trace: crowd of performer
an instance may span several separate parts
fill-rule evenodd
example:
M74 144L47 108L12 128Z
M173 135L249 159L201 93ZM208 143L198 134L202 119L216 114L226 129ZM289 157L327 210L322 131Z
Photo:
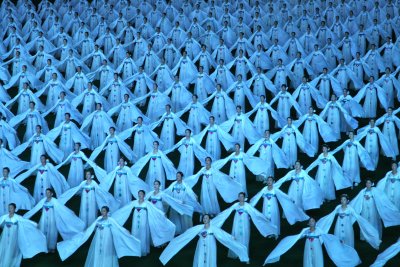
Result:
M365 241L377 250L385 236L385 228L400 225L400 175L398 171L400 111L400 1L344 0L211 0L205 1L145 0L141 1L111 0L45 0L36 5L29 0L18 0L17 4L4 0L0 9L0 157L0 225L2 229L0 241L0 267L19 267L23 258L31 258L40 253L58 253L63 262L93 236L85 263L86 267L118 267L118 257L143 257L151 253L151 247L165 247L159 259L164 265L192 240L199 238L193 259L193 267L215 267L217 263L217 241L230 250L226 256L251 265L250 232L252 222L261 236L268 237L277 244L267 257L264 264L274 263L301 239L305 238L303 267L324 266L323 246L336 266L357 266L362 262L355 248L355 239ZM400 251L400 239L376 257L373 267L383 266ZM308 220L308 226L295 236L281 236L281 222L283 218L291 225ZM310 211L322 208L329 201L337 201L339 205L323 218L310 218ZM379 168L388 172L384 177L363 177L362 168L374 173ZM259 193L249 196L247 184L256 180ZM221 226L234 214L231 234ZM78 195L80 208L75 210L69 201ZM387 157L393 162L389 168L378 164ZM358 194L352 199L342 191L356 190ZM284 177L275 177L276 169L286 169ZM357 221L361 236L355 237L353 225ZM300 160L308 157L312 163L305 167ZM37 213L41 213L39 221L30 220ZM221 209L221 202L230 204L226 210ZM131 229L125 229L127 220L131 221ZM281 185L290 182L288 191ZM344 161L335 160L338 153Z

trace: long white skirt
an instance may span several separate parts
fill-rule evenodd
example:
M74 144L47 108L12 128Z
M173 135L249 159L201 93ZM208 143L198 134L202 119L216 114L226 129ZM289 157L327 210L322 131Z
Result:
M14 224L16 221L12 219L6 218L0 241L0 266L11 267L20 267L22 258L22 254L19 248L18 243L18 224Z
M217 196L217 192L216 188L214 184L212 175L210 175L207 179L207 175L203 175L202 188L201 187L200 201L201 205L203 208L205 213L212 215L216 215L220 213L220 209Z
M221 156L221 145L220 141L218 137L218 133L215 131L211 131L208 131L206 141L206 150L214 159L215 160L219 160Z
M374 200L371 194L367 194L364 198L362 205L361 216L364 218L372 225L378 230L380 238L382 237L382 223ZM365 239L362 234L363 233L360 233L361 237L360 238L361 240L365 240Z
M96 230L94 237L91 244L85 264L85 267L119 267L118 261L118 257L117 257L113 241L112 233L110 227L105 227L101 229L98 227Z
M249 252L250 230L250 216L244 211L237 210L235 213L233 224L232 235L235 239L237 241L247 247L247 252ZM228 257L232 258L236 258L238 257L233 251L229 250L228 255Z
M367 118L374 118L376 117L377 105L377 93L375 88L371 87L370 88L372 89L367 88L364 102L363 107L366 119Z
M297 180L293 180L289 187L288 194L296 206L297 206L301 209L303 209L303 202L302 197L303 193L304 179L301 179Z
M315 238L309 237L311 238L306 238L306 240L304 250L303 263L303 267L322 267L324 266L323 257L322 245L321 244L319 238Z
M82 159L77 157L72 157L71 164L70 162L70 167L67 181L71 188L77 186L83 181L84 171Z
M207 234L206 237L200 236L197 244L195 254L194 256L193 267L217 267L217 249L215 237L213 235Z
M46 236L47 244L47 248L50 250L55 250L57 242L58 232L56 225L54 210L54 208L49 208L43 207L42 214L41 218L39 222L39 228L42 233Z
M141 241L141 256L145 256L150 253L150 241L151 243L150 234L150 230L147 217L147 210L143 209L144 208L137 207L134 211L132 221L132 227L131 231L133 236Z
M282 149L287 158L289 165L290 166L294 166L296 161L297 161L297 145L295 136L292 132L290 135L286 134L285 134L283 138Z
M160 136L161 141L164 143L163 148L165 150L166 150L172 147L175 143L175 134L176 130L175 129L175 125L172 119L166 119L165 121L164 119L163 125Z
M335 195L335 187L333 179L332 170L332 165L330 161L326 161L324 164L322 161L319 165L316 177L316 181L317 181L324 195L324 199L329 200L333 200L336 198Z
M344 157L342 167L344 175L348 177L352 182L356 183L360 183L361 179L360 178L360 169L359 158L357 149L354 144L353 146L349 147L348 146L345 150Z
M352 216L347 213L346 214L343 218L339 214L337 217L337 221L335 226L334 235L338 237L343 243L352 247L354 247L354 232L352 222Z
M191 144L187 145L182 145L179 150L182 150L180 154L180 159L178 167L178 170L183 172L184 176L187 177L193 175L194 169L194 157L193 146L194 145Z

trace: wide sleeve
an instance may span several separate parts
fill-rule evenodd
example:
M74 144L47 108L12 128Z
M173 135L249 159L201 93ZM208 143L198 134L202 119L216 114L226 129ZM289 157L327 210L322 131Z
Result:
M112 226L111 229L113 241L116 253L118 258L128 256L132 256L141 257L141 242L127 231L126 229L121 226L115 221L113 217L108 218Z
M277 226L273 224L260 212L250 205L251 204L245 203L245 208L249 215L250 215L251 219L258 230L264 237L266 237L270 235L278 235L278 230Z
M37 224L29 220L23 218L17 215L18 217L18 245L24 259L25 258L31 258L38 254L42 252L47 253L47 244L45 235L41 232L37 226Z
M370 156L364 147L357 141L353 142L356 144L357 148L358 155L363 165L367 170L371 171L375 170L375 167L373 162Z
M400 212L396 206L389 200L386 194L382 191L376 188L373 188L372 191L377 209L380 216L386 228L387 227L388 227L400 225Z
M386 136L382 134L382 133L379 128L376 127L375 133L376 132L379 138L379 141L383 152L386 157L394 157L396 156L395 153L389 143Z
M337 141L336 135L335 134L332 129L320 116L316 115L313 117L315 118L318 125L319 132L325 142L332 142Z
M242 186L236 181L227 175L219 171L215 170L213 174L213 181L218 191L221 195L225 202L230 203L236 200L238 195L242 190Z
M247 150L246 154L249 156L254 156L254 155L259 149L264 140L265 139L261 139L256 142Z
M193 207L187 204L182 203L182 201L176 199L168 194L163 192L162 195L162 201L166 203L173 209L179 213L181 215L187 215L191 217L193 215L194 209Z
M70 187L65 178L61 173L56 170L54 166L48 163L47 162L48 172L49 175L48 175L50 182L51 186L53 187L55 192L57 196L61 195L61 194L70 188Z
M113 213L112 212L112 216L120 225L124 225L126 221L127 221L133 210L135 205L135 201L131 201L131 202L122 207Z
M355 266L360 265L361 261L356 250L354 248L343 243L340 240L337 236L329 234L321 234L320 238L322 239L327 252L330 259L334 262L336 266Z
M239 258L241 262L248 262L249 260L248 254L246 246L235 240L233 236L224 231L218 227L212 226L212 230L216 239L223 245L228 248L236 254ZM212 223L211 221L211 225L213 225Z
M172 162L163 152L159 151L159 156L160 154L162 164L168 180L175 180L176 173L177 171L173 163Z
M43 140L43 144L46 152L56 163L58 163L62 162L64 156L64 152L61 150L57 148L57 147L51 139L44 135L42 135Z
M127 172L128 173L127 175L129 184L129 188L132 194L135 198L137 198L139 189L140 190L144 190L142 191L149 192L150 190L149 185L143 181L143 180L136 176L132 174L132 173L128 167Z
M212 220L213 225L218 227L221 228L224 223L229 217L234 210L238 205L238 203L235 203L230 207L221 212L215 217Z
M318 220L317 224L316 222L316 227L320 228L321 229L323 233L328 233L335 218L337 211L340 206L337 206L331 213L325 216Z
M310 157L314 157L314 149L312 145L306 142L303 136L298 129L293 127L293 128L295 132L296 138L296 142L300 149Z
M11 181L10 199L14 201L16 204L19 210L31 210L35 203L34 199L26 188L19 184L14 180Z
M197 236L202 229L204 229L204 225L197 225L187 230L182 234L173 239L164 250L161 254L159 258L162 264L165 265L167 264L169 260L173 257L185 246L193 239Z
M218 137L221 142L227 151L233 148L235 144L236 143L234 138L228 133L224 131L218 126L216 127L217 131Z
M244 130L243 128L244 133L250 144L253 144L258 141L261 137L253 123L250 120L246 115L243 115L244 119Z
M381 267L385 266L386 262L397 255L400 251L400 238L398 241L389 247L384 251L378 255L375 261L370 267Z
M289 164L286 159L288 159L287 158L284 153L273 140L270 140L272 149L272 155L274 162L278 169L279 168L288 168L289 166Z
M148 221L151 235L154 246L160 246L170 241L174 238L176 226L168 219L162 211L157 208L147 201L147 207Z
M85 224L80 218L76 216L74 212L53 198L53 202L55 214L56 226L58 231L64 240L72 239L72 237L85 229Z
M246 155L248 154L242 153L243 157L243 161L247 168L255 175L259 175L267 173L265 162L265 161L260 158Z
M331 155L332 173L333 180L336 188L336 190L341 190L345 188L348 188L352 186L352 182L350 181L348 176L345 176L341 167L334 156Z
M69 257L81 246L87 241L93 232L95 230L98 219L95 222L83 232L81 232L76 235L72 238L68 240L65 240L61 242L57 243L57 249L59 253L61 260L64 261Z
M274 188L275 194L277 198L277 199L282 207L283 213L285 214L285 218L286 218L290 225L292 225L299 221L304 221L310 218L309 217L302 209L301 209L296 205L293 202L287 194L283 193L280 189Z
M105 190L96 183L95 182L91 182L94 183L95 191L95 196L97 204L97 206L100 210L102 206L107 206L110 208L110 212L114 212L115 211L119 208L120 204L120 202L114 198L112 194Z
M302 198L303 204L304 209L306 210L319 208L323 203L323 193L318 183L303 171L304 173L304 181Z
M65 205L66 201L67 202L75 195L79 192L86 182L87 181L82 181L81 184L75 187L71 188L63 193L62 195L56 197L61 204Z
M360 232L364 235L366 241L374 248L378 250L381 242L379 235L378 230L373 226L364 218L353 210L352 214L355 218L360 228Z
M299 234L291 236L288 236L282 239L279 243L274 249L268 256L265 261L263 265L274 263L278 262L280 260L280 256L284 254L291 248L303 237L305 232L306 232L307 228L304 228Z

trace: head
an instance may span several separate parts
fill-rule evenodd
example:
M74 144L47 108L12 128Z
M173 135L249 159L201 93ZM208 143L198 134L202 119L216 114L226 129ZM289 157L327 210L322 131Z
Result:
M14 203L10 203L8 206L9 215L10 214L14 214L16 210L16 204Z
M46 191L46 198L47 198L49 199L53 197L54 193L53 189L49 188L47 188Z
M182 173L184 172L178 171L176 174L176 181L178 182L182 182L184 174Z
M3 177L8 177L9 173L10 173L10 169L8 167L4 167L3 170Z
M109 207L107 206L103 206L101 209L101 213L102 217L107 217L109 212Z
M239 202L244 203L242 202L246 202L245 201L246 196L244 192L240 192L238 195L238 198Z
M373 185L373 183L371 179L367 178L366 181L366 187L367 189L371 189L371 188Z
M340 201L341 205L347 205L349 201L349 198L347 194L342 194L340 198Z
M273 176L269 176L267 179L266 184L267 182L267 186L272 186L274 184L274 180Z
M205 162L207 167L210 167L212 162L212 161L211 157L206 157Z
M159 180L155 180L153 184L154 190L158 191L160 189L161 183Z
M145 195L145 191L143 190L139 190L138 192L138 196L139 200L144 200Z
M208 214L204 214L203 217L203 223L205 224L209 224L210 222L210 215Z

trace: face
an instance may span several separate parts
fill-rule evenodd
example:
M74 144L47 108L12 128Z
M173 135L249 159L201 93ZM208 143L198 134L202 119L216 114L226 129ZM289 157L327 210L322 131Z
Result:
M397 169L397 164L396 163L392 163L391 167L392 169L392 171L396 171Z
M160 186L159 182L154 182L154 186L153 184L154 188L154 190L159 190Z
M3 169L3 175L4 177L8 177L8 170L7 169Z
M46 162L46 157L42 156L40 159L42 164L45 164Z
M125 161L124 163L124 159L121 158L118 163L118 165L122 167L123 165L124 167Z
M367 180L366 183L366 188L370 189L372 186L372 182L369 180Z
M189 130L186 130L185 132L185 136L188 137L190 137L191 133Z
M153 149L158 149L159 146L157 142L153 142Z
M13 214L14 212L15 214L15 209L13 205L9 205L8 208L9 213Z
M104 217L108 215L108 213L107 209L103 208L101 210L101 215Z
M47 198L51 198L53 195L53 194L50 190L46 190L46 196Z
M210 221L210 217L208 215L204 215L203 218L203 222L204 224L208 224Z
M238 197L239 202L244 202L245 198L244 194L239 194Z
M86 172L86 175L85 176L87 180L91 180L92 179L92 175L91 172Z
M138 194L139 199L143 200L144 198L144 193L141 191L139 191Z
M179 183L180 182L182 181L182 177L181 173L177 173L176 175L176 179Z
M272 186L273 184L273 180L270 176L267 180L267 184L268 186Z
M341 197L340 202L342 205L347 205L347 201L348 201L346 197Z
M240 147L237 143L235 146L235 150L236 152L240 151Z
M301 169L301 165L300 162L296 162L295 164L295 168L296 170L300 170Z
M308 225L311 227L315 227L316 221L315 223L315 219L311 218L309 221Z

